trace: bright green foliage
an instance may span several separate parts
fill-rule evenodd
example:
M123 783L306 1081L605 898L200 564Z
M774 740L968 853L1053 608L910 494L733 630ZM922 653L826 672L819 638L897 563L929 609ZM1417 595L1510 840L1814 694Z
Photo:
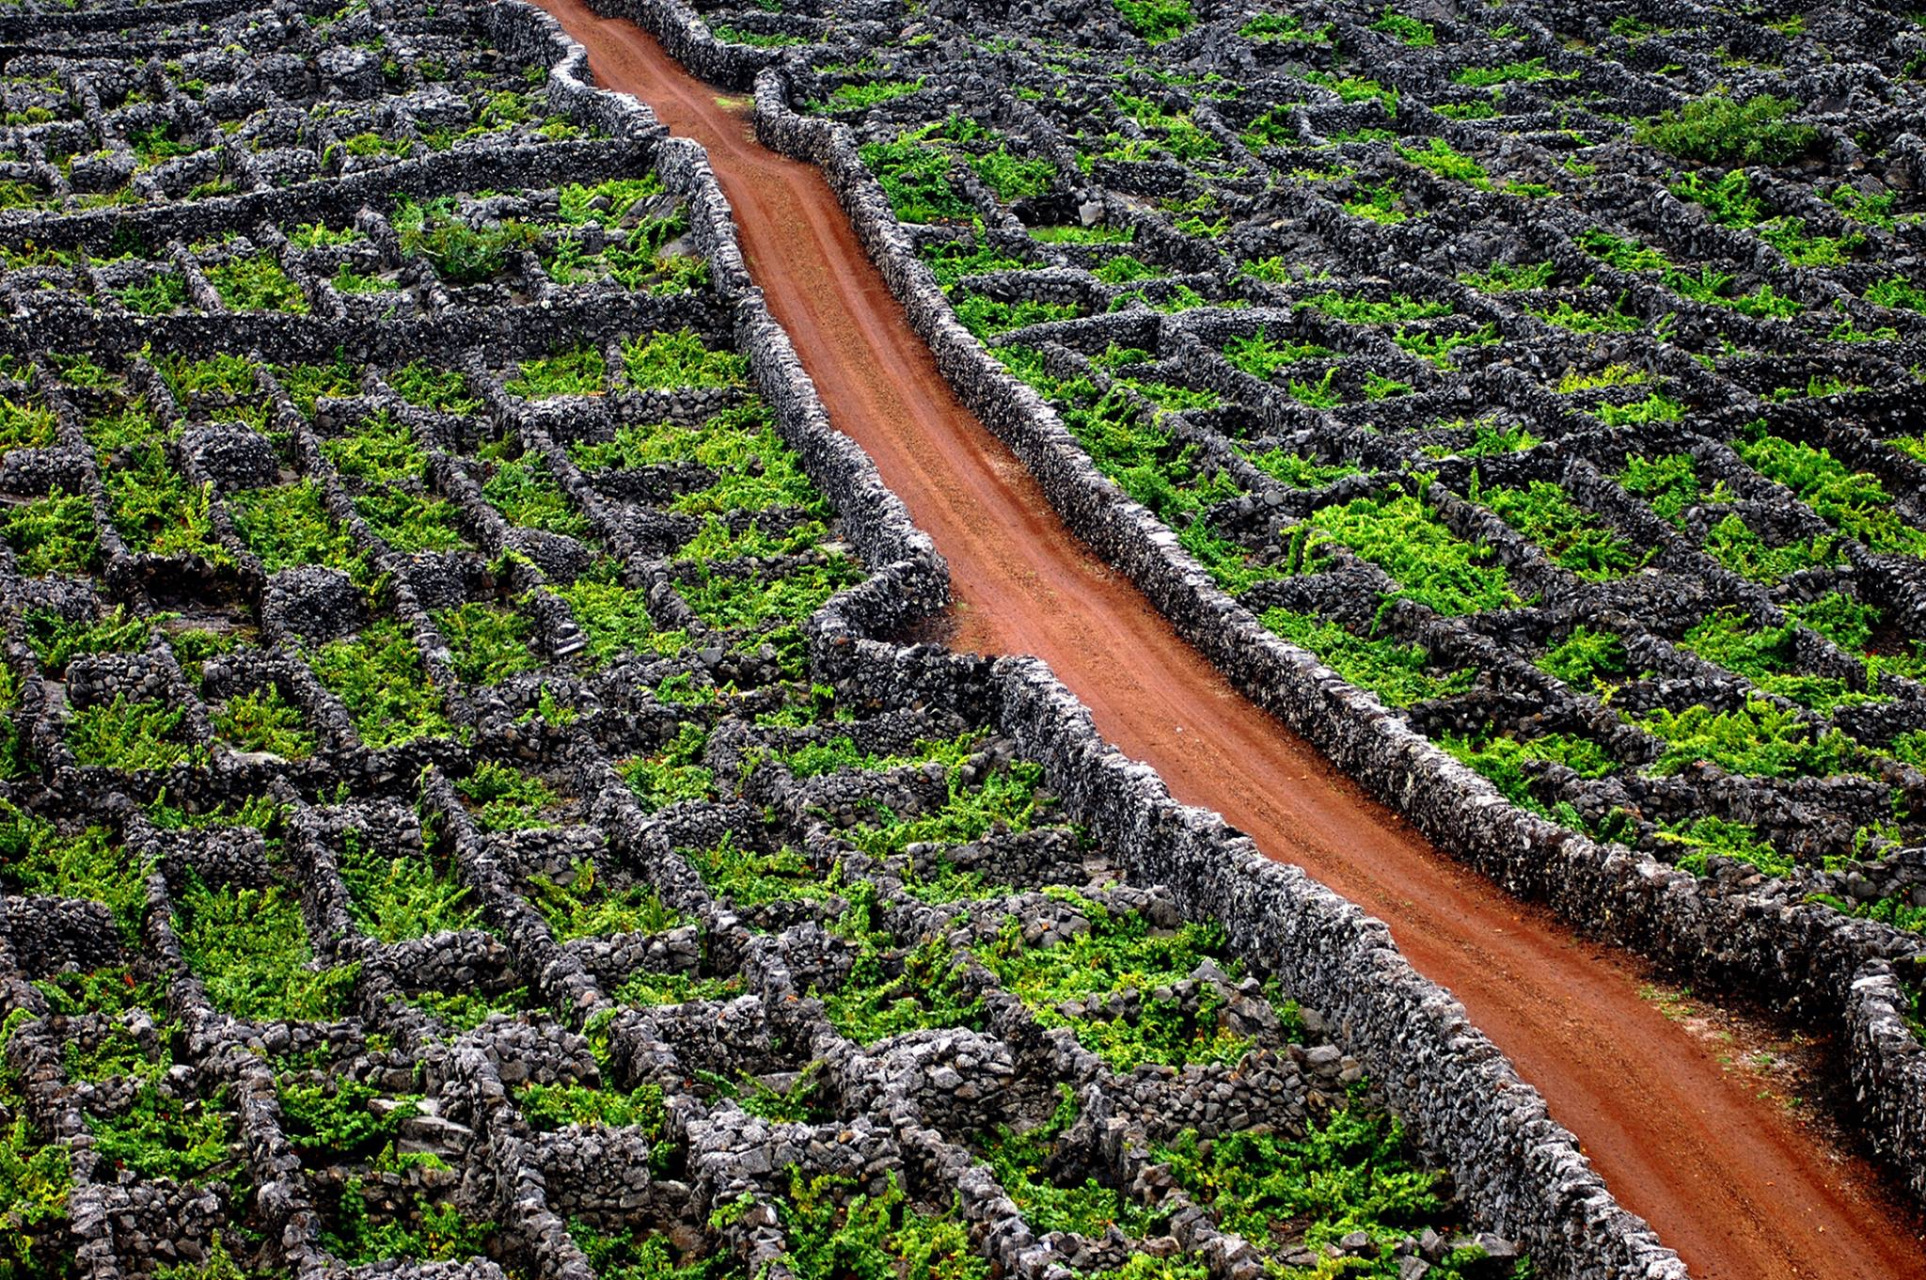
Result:
M443 712L441 700L429 683L412 637L396 620L380 619L368 624L354 637L333 641L307 655L316 676L345 704L364 743L377 751L425 735L452 736L455 729Z
M0 875L11 892L98 900L108 906L126 938L135 938L144 913L146 868L132 858L103 827L91 827L72 835L62 836L52 823L0 800Z
M1264 43L1282 42L1289 43L1325 43L1331 41L1333 28L1329 25L1313 28L1307 27L1301 18L1295 15L1272 13L1260 13L1245 23L1239 30L1238 35Z
M1548 817L1551 813L1532 794L1528 762L1553 762L1571 767L1585 778L1599 778L1615 771L1620 766L1601 746L1589 739L1556 733L1523 740L1505 736L1475 735L1467 737L1446 734L1437 739L1440 746L1491 782L1511 803Z
M1659 392L1653 392L1643 400L1624 404L1603 403L1596 411L1602 422L1613 427L1661 421L1680 421L1686 413L1681 403Z
M851 905L836 924L836 931L856 943L851 969L839 987L821 994L824 1012L836 1029L857 1043L867 1045L892 1036L925 1029L964 1027L982 1031L986 1023L982 999L967 996L959 979L965 963L941 935L932 935L899 953L890 934L878 926L874 887L858 881L844 895Z
M869 143L860 148L861 159L875 175L896 216L905 223L935 223L969 218L974 210L957 192L950 181L951 159L947 152L929 145L920 130L888 143Z
M686 328L675 333L663 332L629 340L623 346L624 370L630 386L637 389L714 388L746 385L748 370L747 359L728 350L711 350L693 330Z
M1206 1144L1190 1131L1154 1153L1194 1201L1213 1210L1223 1230L1256 1240L1270 1240L1280 1222L1301 1229L1305 1246L1316 1251L1358 1230L1372 1237L1372 1253L1343 1269L1344 1276L1395 1277L1399 1272L1394 1250L1403 1238L1432 1226L1450 1236L1442 1175L1420 1167L1397 1119L1353 1105L1296 1140L1269 1133L1227 1133ZM1480 1249L1455 1250L1426 1274L1453 1280L1467 1273L1461 1269L1483 1255Z
M1721 503L1733 501L1733 497L1721 479L1711 494L1705 494L1697 475L1695 462L1690 455L1681 453L1650 458L1628 455L1625 468L1616 479L1629 492L1644 499L1660 517L1682 527L1684 510L1702 503Z
M1536 663L1541 669L1583 692L1600 691L1615 688L1631 676L1630 664L1622 639L1614 633L1595 631L1581 624L1563 641L1549 649Z
M540 778L523 772L515 766L495 761L479 761L471 773L454 784L456 789L473 808L475 822L484 832L531 829L553 825L543 814L561 803L561 798ZM588 874L594 875L591 863Z
M467 542L461 530L458 507L448 499L426 497L402 488L375 489L354 499L355 509L375 534L398 552L447 551L463 547Z
M1257 454L1245 454L1246 458L1261 471L1283 484L1298 488L1311 489L1322 488L1341 478L1360 473L1360 467L1349 463L1330 464L1318 462L1280 447Z
M131 653L147 647L152 639L154 623L163 619L159 616L129 613L124 605L116 605L112 611L93 621L81 622L67 619L49 609L29 608L23 615L25 638L45 674L57 678L63 675L69 662L76 656L103 653Z
M649 1083L627 1092L604 1088L598 1089L575 1084L528 1084L518 1091L515 1098L529 1124L540 1131L552 1131L572 1125L639 1128L653 1141L660 1141L667 1120L661 1087Z
M78 763L130 770L166 768L181 763L205 763L206 747L191 745L181 738L185 708L157 700L130 700L123 694L117 694L111 703L92 705L73 712L64 736Z
M1544 57L1537 57L1521 62L1516 61L1493 67L1465 67L1451 75L1453 83L1476 88L1487 88L1514 83L1528 83L1549 80L1574 79L1580 74L1576 71L1560 73L1546 67Z
M481 400L473 395L465 375L458 370L440 370L419 360L395 369L386 376L390 387L411 404L443 412L461 414L473 412L481 407Z
M1387 7L1382 15L1369 26L1371 30L1390 35L1409 47L1423 48L1436 46L1435 30L1429 24L1399 13L1393 9Z
M1313 343L1300 343L1286 339L1272 339L1262 329L1253 336L1232 339L1225 343L1223 353L1226 359L1236 367L1254 376L1268 380L1280 369L1304 359L1328 357L1334 354L1330 349Z
M235 1017L252 1020L331 1020L342 1016L359 971L356 965L317 970L310 967L312 954L300 913L298 896L277 885L262 890L247 888L212 888L193 876L176 902L175 926L185 959L204 984L214 1007Z
M181 355L164 355L153 361L176 398L184 403L193 395L245 398L257 393L254 362L242 356L223 353L199 360L191 360Z
M590 531L586 517L573 506L567 495L549 472L534 458L526 457L498 463L483 487L483 496L513 525L580 538Z
M1480 486L1475 473L1469 495L1537 545L1561 567L1590 582L1620 578L1642 566L1652 553L1642 553L1575 503L1558 484L1532 480L1526 488Z
M483 602L471 602L433 612L434 622L449 644L451 663L458 678L469 685L495 685L517 673L533 669L540 664L528 645L533 631L532 619L519 611Z
M1468 543L1448 531L1429 505L1410 495L1399 493L1371 498L1358 498L1340 506L1322 507L1300 526L1296 537L1310 536L1303 546L1307 562L1321 539L1342 543L1357 554L1378 564L1399 584L1399 593L1450 617L1518 606L1521 602L1509 587L1508 577L1489 547Z
M721 1254L680 1264L675 1248L664 1234L645 1234L639 1237L631 1230L605 1235L579 1220L571 1220L567 1227L600 1280L719 1280L733 1273L729 1259Z
M1396 324L1450 315L1454 312L1453 304L1447 301L1414 299L1402 293L1393 293L1387 301L1380 302L1361 296L1348 296L1332 291L1300 300L1294 306L1315 309L1335 319L1358 325Z
M427 478L428 456L419 448L409 427L385 411L358 424L349 434L325 438L321 442L321 451L343 475L369 482L388 482Z
M953 845L975 841L994 829L1021 831L1030 829L1036 814L1036 792L1044 779L1041 765L1020 760L984 778L974 790L963 781L959 772L952 770L947 779L948 797L941 809L905 821L886 811L877 813L875 822L852 829L846 837L871 856L883 857L902 852L908 845L918 843Z
M144 1177L193 1181L216 1177L239 1177L241 1165L232 1143L229 1118L224 1114L225 1092L219 1089L208 1099L184 1099L166 1094L150 1080L139 1087L126 1108L110 1116L87 1115L95 1151L107 1167L125 1169Z
M338 859L340 874L349 894L349 911L357 926L376 940L389 943L446 932L481 929L481 908L473 902L471 890L453 880L451 870L426 857L383 857L362 833L351 828L344 833L344 844Z
M1066 1186L1049 1171L1060 1137L1074 1124L1079 1113L1074 1094L1068 1085L1059 1086L1063 1098L1050 1120L1020 1134L1000 1126L995 1139L984 1144L981 1154L1036 1232L1071 1231L1100 1240L1113 1225L1134 1239L1155 1235L1160 1216L1116 1188L1105 1186L1087 1175L1080 1183Z
M1678 854L1671 860L1681 869L1705 875L1711 855L1735 859L1770 875L1787 875L1795 865L1748 825L1729 821L1713 815L1705 815L1692 821L1665 824L1655 835L1658 840L1678 847Z
M426 257L444 280L459 287L487 282L508 268L513 251L532 246L539 234L536 228L511 219L489 227L475 228L456 215L452 198L443 197L423 206L405 198L390 217L405 253Z
M310 417L315 414L317 400L322 397L349 398L360 393L360 383L356 367L338 351L335 360L328 364L298 364L273 367L274 375L299 409Z
M1003 145L995 150L972 158L969 163L980 179L994 190L1000 199L1007 201L1042 195L1050 190L1056 175L1055 165L1044 159L1014 155Z
M363 583L371 575L366 556L358 551L351 535L329 515L321 486L310 479L290 484L242 491L227 497L229 513L238 535L269 573L309 564L341 569Z
M820 564L803 566L773 580L762 574L726 575L713 572L706 564L700 567L694 580L681 583L680 593L699 619L715 630L756 630L773 623L799 625L836 592L862 581L865 575L858 563L843 555L833 555Z
M54 573L79 575L91 572L98 554L98 543L93 520L91 501L83 494L72 494L57 487L47 497L9 508L5 521L5 536L14 551L16 568L23 576L36 577Z
M45 447L55 443L56 421L51 409L37 405L25 405L4 397L0 397L0 454L22 447Z
M771 852L754 851L738 847L732 835L726 834L719 843L705 850L680 850L713 894L731 899L738 908L751 908L771 902L821 900L834 896L823 872L813 867L799 850L786 846Z
M538 874L529 878L527 896L547 921L558 943L582 937L629 933L662 933L684 923L678 914L664 905L652 888L638 882L615 890L602 885L595 863L585 859L574 864L566 884Z
M968 275L1027 269L1031 264L1003 253L974 239L953 241L932 241L921 248L922 259L929 264L938 283L947 288Z
M784 1257L797 1280L844 1280L849 1276L872 1280L990 1280L991 1265L972 1250L967 1226L951 1216L935 1217L910 1206L894 1172L881 1193L858 1194L847 1180L825 1176L806 1181L800 1171L793 1171L782 1218L788 1250Z
M71 1186L71 1166L66 1148L43 1140L35 1131L9 1072L0 1085L0 1099L9 1118L0 1128L0 1275L19 1280L71 1273L71 1260L57 1257L59 1242L65 1232L67 1200Z
M963 326L980 339L1036 324L1079 318L1083 313L1080 304L1038 302L1025 299L1008 302L997 301L981 294L969 294L954 302L955 315Z
M1835 538L1815 537L1780 546L1770 546L1735 513L1722 518L1708 533L1702 549L1729 570L1753 581L1770 585L1803 570L1839 564L1843 561Z
M671 804L687 800L708 800L714 797L714 772L701 763L708 733L700 724L686 723L680 727L676 738L661 752L652 756L634 758L620 766L621 775L645 811L653 813Z
M504 380L502 388L510 394L530 399L541 399L567 395L597 395L603 392L606 366L600 350L585 344L545 357L530 358L519 362L517 376Z
M969 731L952 740L918 739L908 755L882 755L862 750L850 736L839 736L808 744L780 754L777 758L798 779L826 775L843 769L870 772L934 762L953 768L964 764L970 755L981 749L986 730Z
M1551 260L1538 263L1515 265L1496 261L1483 273L1466 273L1460 277L1463 282L1483 292L1514 292L1547 288L1556 274L1556 266Z
M156 444L143 447L102 473L117 529L131 552L202 557L215 564L229 559L214 530L210 512L211 484L192 486L170 462L164 449Z
M1756 777L1826 776L1867 771L1866 753L1836 728L1815 733L1813 726L1789 712L1755 699L1737 711L1721 712L1697 705L1675 714L1660 707L1639 720L1641 726L1665 741L1666 748L1650 770L1658 776L1675 774L1698 761L1709 761L1733 773Z
M1477 673L1465 668L1436 677L1428 672L1429 657L1420 646L1401 644L1388 638L1364 639L1337 623L1276 607L1263 613L1261 621L1268 629L1310 651L1350 683L1370 691L1391 708L1461 693L1470 688Z
M629 653L674 654L688 641L683 631L658 631L646 608L645 594L625 586L615 561L604 559L572 582L552 588L566 602L588 641L587 653L600 665Z
M914 81L900 80L881 80L864 83L850 83L841 85L831 92L826 105L830 110L865 110L920 90L923 82L920 78Z
M211 716L214 731L238 750L250 752L268 752L288 760L302 760L311 755L316 747L313 735L307 731L300 709L286 699L277 686L270 684L258 690L230 697Z
M419 1113L411 1101L405 1101L385 1115L377 1114L369 1104L382 1095L373 1087L348 1077L309 1080L295 1074L279 1074L276 1081L276 1094L282 1113L283 1129L297 1151L315 1153L332 1164L368 1157L395 1139L399 1121Z
M1251 1044L1217 1025L1224 998L1208 987L1198 995L1194 1014L1185 1013L1178 999L1158 1000L1155 989L1182 981L1206 958L1214 959L1234 980L1239 969L1225 953L1221 926L1185 924L1173 932L1153 932L1141 913L1116 914L1075 894L1065 893L1065 910L1088 918L1092 928L1046 949L1025 945L1019 920L1009 916L996 939L977 948L977 956L1006 989L1022 1000L1042 1027L1070 1026L1081 1043L1116 1070L1128 1072L1143 1062L1180 1067L1192 1062L1235 1064ZM1067 1017L1057 1009L1061 1003L1130 991L1141 998L1138 1018Z
M1636 140L1680 158L1704 164L1740 165L1785 164L1812 148L1819 134L1812 127L1787 120L1800 106L1795 101L1762 93L1741 103L1723 94L1711 94L1686 104L1679 112L1666 111L1638 128Z
M1795 653L1796 623L1772 627L1763 626L1741 609L1725 608L1712 614L1686 633L1680 645L1700 656L1752 681L1763 691L1825 713L1845 703L1865 700L1866 695L1851 691L1845 679L1800 673Z
M412 1220L406 1217L371 1224L361 1177L351 1175L344 1184L334 1228L321 1231L321 1246L351 1267L392 1259L431 1261L463 1261L484 1255L488 1238L494 1230L492 1224L470 1222L451 1204L419 1204L419 1226L406 1225Z
M186 310L188 306L188 291L185 278L176 271L167 270L155 273L138 282L120 286L112 292L122 305L130 311L143 315L166 315Z
M1188 0L1111 0L1116 11L1139 37L1152 44L1164 42L1182 35L1194 25L1196 17Z
M1401 328L1393 338L1398 346L1441 369L1449 370L1454 368L1453 353L1461 348L1499 344L1500 339L1495 325L1486 324L1471 332L1424 331Z
M291 314L308 314L309 306L300 285L286 273L271 255L257 254L242 258L234 258L207 268L205 274L229 309L239 311L279 311Z
M1756 430L1732 444L1744 460L1765 476L1787 486L1821 516L1875 552L1912 555L1926 554L1926 533L1907 524L1892 510L1891 501L1879 480L1869 473L1851 472L1828 451Z
M1480 190L1489 190L1492 184L1483 167L1474 159L1457 152L1443 138L1431 137L1426 147L1420 148L1395 144L1394 149L1399 156L1412 163L1445 178L1465 182Z
M1926 313L1926 290L1903 277L1896 276L1875 284L1867 289L1864 295L1867 301L1879 306Z
M639 968L610 996L617 1004L646 1007L704 1001L728 1000L743 994L743 982L740 976L734 974L721 977L694 977L687 974L662 974Z

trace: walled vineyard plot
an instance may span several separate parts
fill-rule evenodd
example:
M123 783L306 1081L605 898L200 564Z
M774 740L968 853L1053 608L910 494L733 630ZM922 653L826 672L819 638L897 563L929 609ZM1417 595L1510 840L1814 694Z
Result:
M1724 882L1916 931L1926 922L1921 819L1926 720L1921 416L1921 100L1926 31L1886 12L1534 4L1479 9L1177 3L1070 14L1053 7L927 11L886 23L869 6L812 6L795 18L696 6L714 40L748 28L812 42L803 49L724 48L689 21L679 56L712 74L780 68L758 84L764 134L823 149L810 117L835 124L877 187L841 189L861 220L879 193L897 225L872 232L928 333L940 302L1013 375L1038 393L1097 468L1158 518L1251 620L1310 652L1532 814ZM1022 404L964 376L964 391L1020 420Z
M1076 823L1032 756L1096 751L1087 721L1051 738L1045 679L926 648L835 666L855 619L908 617L932 605L928 553L855 451L833 437L742 273L712 181L697 154L550 65L566 51L520 6L438 4L225 12L225 6L77 7L13 20L4 60L0 528L6 730L0 745L0 969L6 1009L0 1117L0 1275L30 1277L871 1275L1172 1277L1512 1275L1517 1245L1469 1230L1475 1209L1414 1146L1319 1014L1297 1008L1258 945ZM1487 1154L1533 1146L1594 1217L1617 1212L1510 1077L1515 1140L1465 1138ZM1327 894L1309 905L1377 976L1333 984L1346 998L1402 983L1444 1005ZM1445 1031L1473 1081L1501 1070L1458 1017ZM1141 778L1116 801L1123 824L1151 822ZM1260 927L1298 929L1256 893L1245 898ZM1585 1246L1607 1254L1633 1235L1614 1220Z

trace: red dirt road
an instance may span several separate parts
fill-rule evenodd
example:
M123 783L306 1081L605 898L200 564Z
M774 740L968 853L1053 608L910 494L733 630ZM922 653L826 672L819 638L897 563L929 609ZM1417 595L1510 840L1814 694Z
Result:
M1064 527L1027 471L955 398L861 247L821 173L756 144L743 106L689 75L633 23L598 18L583 0L536 0L588 48L597 83L641 97L673 132L703 143L736 216L748 265L813 378L836 425L863 446L950 563L958 605L956 644L981 651L1037 654L1093 709L1099 729L1125 752L1157 767L1180 800L1219 811L1273 857L1294 862L1387 922L1417 969L1449 988L1574 1133L1622 1203L1647 1219L1703 1280L1893 1280L1926 1276L1926 1252L1909 1216L1889 1206L1868 1168L1830 1156L1744 1073L1727 1071L1711 1046L1640 995L1642 972L1631 957L1595 944L1440 854L1396 815L1370 799L1281 724L1231 689L1122 576L1110 570Z

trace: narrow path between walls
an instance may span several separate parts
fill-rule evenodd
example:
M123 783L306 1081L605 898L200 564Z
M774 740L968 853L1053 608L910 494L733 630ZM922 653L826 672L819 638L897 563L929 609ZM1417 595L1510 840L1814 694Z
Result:
M734 210L749 270L791 338L835 425L862 445L949 562L957 604L954 645L983 652L1037 654L1093 711L1098 729L1123 751L1156 767L1179 800L1220 812L1270 856L1295 863L1390 924L1399 946L1421 972L1450 989L1581 1143L1622 1204L1645 1218L1703 1280L1895 1280L1926 1276L1926 1253L1909 1216L1888 1204L1869 1168L1831 1156L1746 1074L1722 1066L1717 1050L1640 994L1644 975L1634 958L1583 939L1548 912L1524 905L1442 854L1269 715L1234 691L1123 576L1110 570L1064 527L1023 465L957 401L864 251L821 173L757 144L743 103L693 78L634 23L597 17L584 0L536 0L588 49L596 83L644 100L672 132L700 141Z

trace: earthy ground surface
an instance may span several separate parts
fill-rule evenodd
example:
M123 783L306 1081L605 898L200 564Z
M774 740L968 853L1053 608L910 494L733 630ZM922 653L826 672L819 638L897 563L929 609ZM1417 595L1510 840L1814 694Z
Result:
M1700 1035L1644 993L1641 970L1451 863L1254 705L1236 695L1139 594L1067 534L1017 460L956 402L865 256L821 175L760 148L751 138L744 106L687 75L632 23L600 19L577 0L542 1L588 49L599 83L641 96L673 131L702 142L736 211L750 267L841 427L861 443L950 561L958 601L956 642L986 651L1037 653L1094 709L1100 729L1124 750L1158 767L1180 799L1220 810L1274 856L1296 862L1391 923L1400 945L1422 971L1449 987L1581 1140L1618 1195L1706 1278L1926 1276L1917 1225L1886 1203L1870 1171L1805 1131L1753 1076L1727 1069L1719 1039Z

